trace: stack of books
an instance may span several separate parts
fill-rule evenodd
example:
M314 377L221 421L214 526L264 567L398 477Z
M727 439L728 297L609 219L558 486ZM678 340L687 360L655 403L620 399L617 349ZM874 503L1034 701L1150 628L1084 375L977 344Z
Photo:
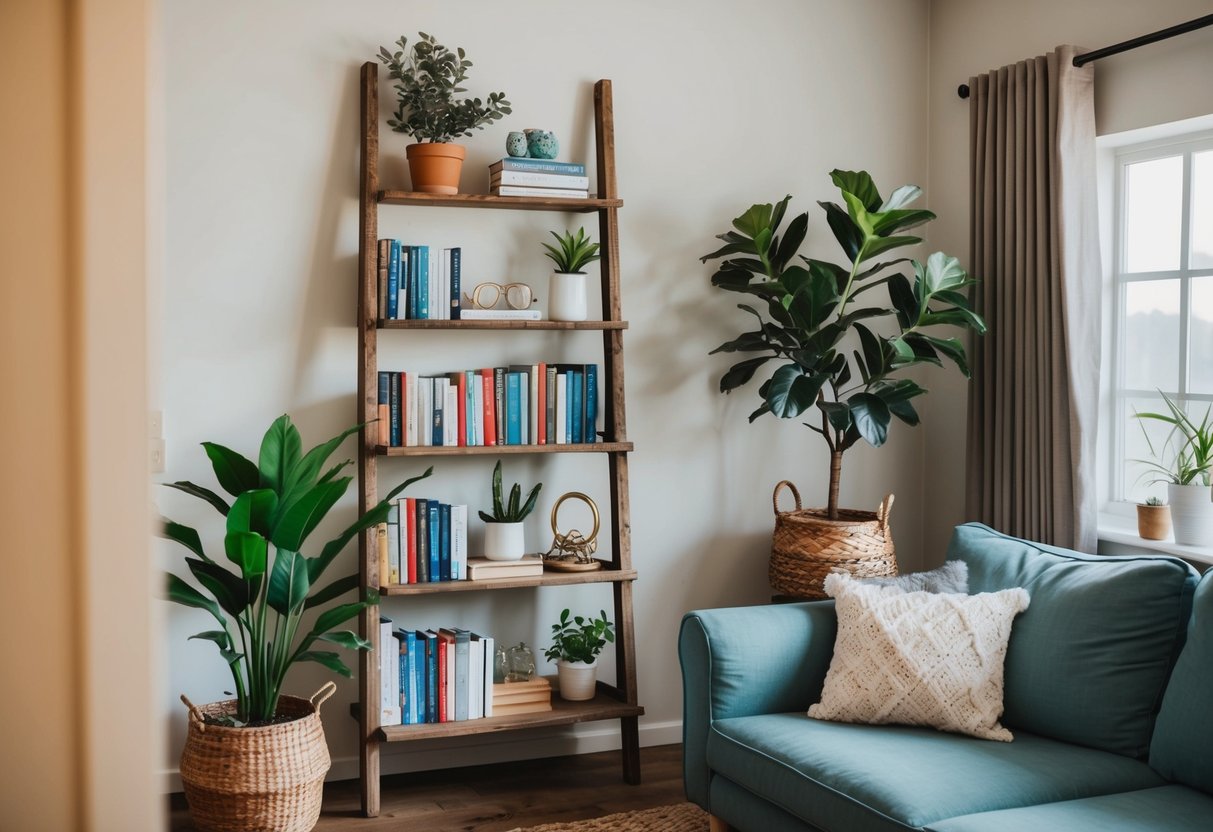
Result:
M397 629L389 618L380 618L380 724L385 725L440 723L493 717L495 700L493 679L494 639L457 628L410 630Z
M541 555L533 554L514 561L498 561L485 558L472 558L467 561L467 580L485 580L489 579L534 577L542 575L544 571L544 563Z
M540 159L507 157L489 165L492 195L580 199L589 198L589 182L583 164Z
M452 505L432 499L401 497L390 504L387 522L379 525L380 586L427 583L467 579L469 563L467 553L468 505Z
M493 714L499 716L548 711L552 710L551 699L552 687L550 681L543 677L537 677L525 682L507 682L494 684L492 688Z
M407 245L393 239L379 239L378 244L378 274L379 318L383 320L461 320L461 247L430 250L430 246Z

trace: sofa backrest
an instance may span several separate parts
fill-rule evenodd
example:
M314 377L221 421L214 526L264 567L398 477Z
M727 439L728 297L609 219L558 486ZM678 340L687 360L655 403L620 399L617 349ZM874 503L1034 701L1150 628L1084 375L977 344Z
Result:
M1213 570L1208 570L1196 590L1187 641L1173 671L1165 693L1152 740L1149 759L1150 765L1164 777L1213 794L1213 704Z
M1094 556L1016 539L974 522L956 527L947 557L966 561L969 568L971 594L1022 586L1030 593L1030 607L1015 620L1006 657L1003 724L1052 738L1144 759L1168 677L1183 645L1198 574L1187 563L1175 558Z

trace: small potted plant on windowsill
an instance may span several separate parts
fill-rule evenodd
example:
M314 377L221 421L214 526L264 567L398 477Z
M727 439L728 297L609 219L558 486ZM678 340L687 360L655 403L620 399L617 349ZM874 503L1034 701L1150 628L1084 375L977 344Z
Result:
M564 699L570 701L585 701L595 697L597 658L607 642L615 642L615 633L612 622L608 621L604 610L600 610L600 616L596 619L588 619L582 616L571 617L570 610L566 608L562 611L559 621L552 626L553 643L545 652L545 657L557 664L560 695Z
M525 502L521 502L521 486L517 482L512 486L508 500L503 497L502 476L502 465L499 459L494 469L492 480L493 502L493 514L479 510L479 516L485 524L484 556L489 560L500 561L512 561L521 559L525 553L525 541L523 521L533 510L542 487L542 483L536 485L529 494Z
M1137 460L1155 474L1154 483L1166 483L1175 543L1190 545L1204 545L1213 539L1213 493L1210 482L1210 472L1213 468L1213 406L1208 407L1199 423L1166 394L1159 391L1167 407L1167 413L1144 412L1135 414L1136 419L1157 421L1172 426L1162 446L1157 449L1142 425L1153 460Z
M410 48L405 37L398 39L399 51L393 52L382 46L378 57L388 68L392 79L396 81L398 105L388 123L393 130L413 136L417 141L406 149L413 190L424 193L457 194L466 149L453 141L459 137L472 137L472 130L480 130L512 111L503 91L490 93L486 101L476 98L455 99L456 94L466 92L462 85L472 64L461 47L451 52L427 33L419 33L419 38Z
M1158 497L1150 497L1143 503L1137 504L1137 516L1139 536L1147 540L1164 540L1169 536L1171 529L1171 523L1170 508Z
M554 262L556 267L549 284L549 319L557 321L584 321L587 317L587 277L583 269L587 264L600 259L599 244L590 241L583 228L579 228L576 235L566 232L562 235L552 231L551 235L557 239L558 247L546 243L542 244L546 251L545 255Z

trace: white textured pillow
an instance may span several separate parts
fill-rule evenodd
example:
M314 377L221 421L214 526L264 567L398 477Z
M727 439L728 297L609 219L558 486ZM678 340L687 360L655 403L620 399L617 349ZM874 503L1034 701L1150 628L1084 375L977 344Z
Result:
M810 707L807 715L819 719L854 723L923 725L991 740L1012 741L1012 734L997 722L1003 710L1004 661L1014 617L1029 606L1028 592L1021 588L971 595L904 592L897 588L867 585L843 574L831 574L825 578L825 592L836 599L838 629L834 653L825 681L821 702Z

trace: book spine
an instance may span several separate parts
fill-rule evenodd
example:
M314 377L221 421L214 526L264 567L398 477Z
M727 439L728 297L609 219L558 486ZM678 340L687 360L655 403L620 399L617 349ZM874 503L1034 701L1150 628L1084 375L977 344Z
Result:
M478 719L483 718L483 672L485 661L484 642L479 636L473 633L470 637L469 650L469 670L468 674L469 702L469 719Z
M538 388L534 410L537 436L536 443L542 445L547 444L548 438L547 425L548 421L547 394L547 365L542 363L536 366L536 373Z
M490 170L542 172L573 176L584 176L586 172L584 164L542 160L525 157L508 157L490 165Z
M452 580L467 580L467 551L468 505L452 505Z
M443 249L436 252L432 268L436 275L435 284L437 288L437 293L435 297L435 311L440 319L449 320L450 316L450 278L448 266L449 262L449 249Z
M426 722L431 724L437 722L437 662L436 637L432 632L427 630L424 634L425 640L425 678Z
M522 445L521 437L520 404L520 386L521 378L520 374L511 372L506 375L506 409L507 424L506 428L508 445Z
M481 697L483 704L483 717L488 718L494 716L492 691L494 678L495 643L494 637L481 637L484 643L485 659L485 664Z
M400 443L400 403L399 374L394 372L388 372L389 390L390 434L390 444L397 447Z
M450 316L452 320L460 320L462 316L461 273L461 247L455 247L450 250L450 286L451 312Z
M527 378L528 384L527 399L528 429L530 444L540 444L540 424L542 420L540 408L540 397L539 399L541 365L531 365Z
M406 532L405 544L406 572L406 581L410 584L418 584L417 565L417 530L416 503L415 498L405 498Z
M387 315L387 309L389 278L390 254L391 241L387 238L378 240L377 253L377 314L380 319L385 319Z
M568 425L567 421L568 407L568 398L567 373L558 372L556 376L556 386L557 394L554 418L557 444L566 444L568 440Z
M417 417L419 407L417 398L418 394L416 373L407 373L403 374L406 391L406 407L405 444L409 446L416 446L418 442Z
M455 656L456 652L455 635L453 631L443 631L439 633L447 644L446 665L446 673L448 682L446 694L446 710L449 721L454 721L456 717L456 707Z
M388 279L386 313L387 319L395 319L398 315L398 302L400 255L400 245L398 240L391 240L388 267Z
M451 380L455 389L457 420L456 418L455 444L462 447L468 446L468 417L467 396L468 392L467 375L463 372L451 373Z
M574 199L588 199L588 190L567 190L563 189L501 185L490 188L493 194L503 196L529 196Z
M448 446L458 446L461 429L461 419L465 416L461 409L462 401L457 383L453 383L453 380L445 380L444 388L446 420L444 424L444 444Z
M409 669L407 652L408 648L406 635L401 631L397 631L394 635L398 645L398 683L400 691L400 698L401 724L408 724L408 673Z
M461 320L532 320L536 321L541 320L541 312L536 309L525 309L521 310L509 309L485 309L463 308L461 312Z
M581 429L582 421L580 417L582 392L580 378L581 374L576 371L570 371L568 383L569 391L569 413L570 443L578 445L581 441Z
M496 425L496 445L507 445L506 439L505 420L506 415L505 396L505 368L494 368L494 410Z
M378 414L377 429L377 444L387 446L391 444L390 401L390 384L387 372L378 372L377 377L378 384L377 391Z
M546 435L549 443L556 443L556 426L555 422L556 402L556 366L548 365L545 372L546 383L545 398Z
M440 638L436 640L438 685L437 690L437 722L442 723L449 721L449 716L446 709L448 684L447 669L447 642Z
M407 643L408 659L407 681L408 687L407 699L409 708L407 724L418 724L418 705L419 689L417 684L418 672L418 660L416 636L415 632L410 631L405 634Z
M416 499L417 530L417 583L430 583L429 558L428 499Z
M444 379L431 379L432 399L432 413L430 445L435 446L441 446L445 444L444 433L444 419L445 395L441 383Z
M416 640L416 658L414 679L416 700L416 724L422 724L426 722L426 678L425 637L424 632L418 630L415 634Z
M589 363L585 368L585 418L584 441L588 443L598 442L597 424L598 420L598 365Z
M588 177L553 173L509 170L502 170L501 172L492 174L491 185L520 186L586 190L589 186Z
M376 525L376 541L379 564L379 583L380 587L387 586L390 576L390 569L389 550L387 540L387 523L381 523Z
M470 634L465 630L459 630L456 634L456 720L460 721L469 719L468 700L469 690L468 681Z
M415 264L414 247L401 245L401 280L406 288L406 301L405 308L401 312L402 316L408 319L414 319L418 316L416 307L418 293L415 279Z
M451 508L449 504L442 503L438 506L440 511L439 517L440 579L449 582L452 578L451 523Z
M395 585L400 583L399 517L399 504L394 501L388 507L387 531L389 554L389 584Z
M417 276L421 296L419 300L419 316L423 319L432 319L431 311L431 293L428 250L428 246L417 246L416 250L418 259Z
M491 446L497 444L496 437L497 436L495 410L495 377L492 369L482 369L481 374L481 411L483 422L482 445Z
M467 446L474 446L478 444L476 436L477 407L475 395L478 379L474 371L464 371L461 388L462 400L461 423L463 427L461 434L461 444Z
M442 580L441 569L441 545L440 520L440 504L434 500L428 500L428 514L427 522L428 534L428 573L430 582L437 582Z

